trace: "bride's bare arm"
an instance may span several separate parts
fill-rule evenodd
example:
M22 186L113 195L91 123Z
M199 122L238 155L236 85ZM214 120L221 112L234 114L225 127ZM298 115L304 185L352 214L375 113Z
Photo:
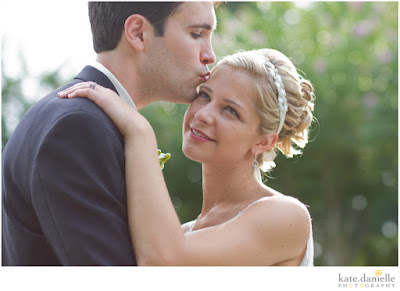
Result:
M98 86L95 90L89 89L89 83L77 84L60 97L86 97L98 104L112 119L125 138L126 176L128 212L130 229L138 264L143 265L272 265L283 261L292 260L300 261L304 252L310 228L310 221L307 209L301 204L289 199L273 199L256 203L251 206L239 216L222 224L191 232L185 236L169 195L159 164L155 134L147 120L139 113L127 105L112 91Z

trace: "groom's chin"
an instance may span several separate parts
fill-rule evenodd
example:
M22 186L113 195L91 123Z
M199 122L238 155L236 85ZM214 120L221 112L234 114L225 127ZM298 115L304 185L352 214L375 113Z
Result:
M186 90L186 92L178 94L168 100L165 101L167 101L179 104L189 104L193 102L197 95L197 91L195 90L191 90L193 91Z

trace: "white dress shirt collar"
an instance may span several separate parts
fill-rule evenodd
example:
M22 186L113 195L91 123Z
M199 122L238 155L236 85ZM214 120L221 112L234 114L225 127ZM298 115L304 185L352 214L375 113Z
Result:
M127 91L122 85L119 81L105 66L100 63L96 61L89 65L91 65L100 71L107 76L114 86L122 99L136 110L137 110L136 106L131 97Z

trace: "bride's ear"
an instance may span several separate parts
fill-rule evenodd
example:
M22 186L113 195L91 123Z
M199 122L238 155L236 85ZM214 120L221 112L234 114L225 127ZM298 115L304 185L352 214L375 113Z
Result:
M144 51L148 37L153 30L153 28L146 18L141 15L137 14L133 14L126 19L124 26L124 33L127 40L132 46L136 51Z
M266 135L262 136L258 143L254 146L254 151L258 153L256 154L260 154L265 152L269 150L274 146L278 139L278 134L275 133L271 135Z

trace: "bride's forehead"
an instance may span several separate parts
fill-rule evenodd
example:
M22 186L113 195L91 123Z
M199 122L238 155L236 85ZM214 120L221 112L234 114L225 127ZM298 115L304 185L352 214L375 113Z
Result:
M206 84L210 87L213 87L216 91L221 90L230 90L234 87L236 87L236 84L243 84L245 80L242 78L242 74L240 74L238 70L225 66L221 66L212 71L209 77L205 83Z
M251 76L242 70L236 69L232 67L226 65L222 65L212 71L208 79L204 84L206 86L212 89L215 94L221 94L240 97L242 99L246 99L254 102L254 98L250 98L255 95L254 84L254 80L252 80ZM245 96L247 98L242 98Z

